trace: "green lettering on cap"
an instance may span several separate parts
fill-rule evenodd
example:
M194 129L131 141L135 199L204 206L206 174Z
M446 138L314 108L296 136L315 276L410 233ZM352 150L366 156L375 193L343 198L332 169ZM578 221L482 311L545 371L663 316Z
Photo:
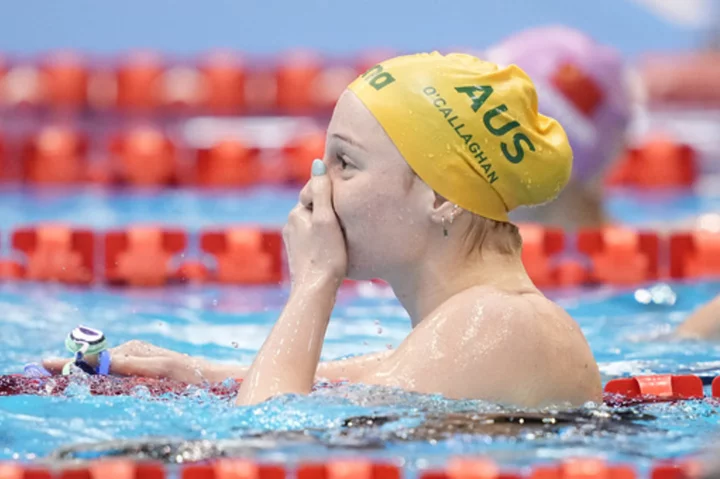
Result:
M516 133L513 137L513 143L515 147L515 153L510 152L507 144L503 142L501 145L501 149L507 160L514 164L518 164L524 159L525 151L522 146L523 142L531 151L535 152L535 146L527 136L522 133Z
M370 86L379 91L386 86L394 82L395 78L389 73L384 71L382 65L375 65L362 75L362 78L366 80Z
M491 86L468 86L464 87L457 87L454 89L460 93L463 93L469 96L472 102L472 108L474 112L478 111L489 97L490 97L494 90ZM480 93L478 96L478 91Z
M535 152L535 146L526 134L518 132L513 135L512 142L513 150L506 142L501 143L501 150L508 161L514 164L520 163L524 159L525 151L523 145L531 151ZM500 137L521 126L519 122L511 119L502 125L493 124L493 120L498 116L508 111L508 107L504 104L500 105L485 112L483 116L483 124L490 133L496 137ZM455 90L468 96L472 102L471 107L476 114L490 97L494 91L491 86L465 86L463 87L455 87Z
M513 120L498 128L492 125L491 121L497 116L507 111L508 110L507 105L503 104L499 106L486 112L483 117L483 122L486 127L493 135L498 136L502 136L507 133L511 130L520 126L518 122Z

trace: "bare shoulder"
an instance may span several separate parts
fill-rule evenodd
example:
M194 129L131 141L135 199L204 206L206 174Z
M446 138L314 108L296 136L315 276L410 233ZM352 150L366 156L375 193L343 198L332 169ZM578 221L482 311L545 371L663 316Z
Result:
M576 322L561 307L538 292L516 293L502 291L492 288L478 286L464 291L453 298L444 305L452 315L461 321L481 321L519 329L546 327L548 322L557 325L562 325L571 330L579 329Z
M452 305L448 304L456 324L463 324L471 329L476 323L481 323L484 331L501 330L512 334L512 350L531 352L535 354L546 355L551 351L562 351L567 349L590 350L587 342L577 322L561 307L538 292L516 293L506 292L484 287L470 288L453 299Z
M482 357L477 357L472 349L466 352L468 363L480 368L490 363L495 368L506 369L523 388L505 391L503 395L516 395L519 391L526 396L516 398L518 402L532 404L539 398L551 400L564 399L579 404L591 400L601 400L601 382L598 368L587 341L575 320L562 308L538 292L511 293L480 287L470 289L455 297L447 306L457 328L463 332L465 341L471 334L476 344L495 344L494 348Z
M360 378L361 382L394 386L425 393L439 393L452 398L471 398L528 407L559 406L565 404L580 406L586 401L601 401L601 387L599 371L588 345L579 327L566 312L536 291L525 293L511 293L485 287L470 288L451 298L420 323L394 352Z

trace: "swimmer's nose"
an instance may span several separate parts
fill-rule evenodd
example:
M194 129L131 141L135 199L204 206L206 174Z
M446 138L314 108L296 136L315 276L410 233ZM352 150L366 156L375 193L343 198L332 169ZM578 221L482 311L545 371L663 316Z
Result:
M305 207L312 210L312 195L309 181L302 189L300 193L300 203Z

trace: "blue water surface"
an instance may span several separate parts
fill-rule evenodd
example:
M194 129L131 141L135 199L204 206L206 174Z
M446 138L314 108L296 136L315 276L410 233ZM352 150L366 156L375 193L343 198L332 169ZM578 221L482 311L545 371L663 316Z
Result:
M256 406L239 408L199 391L189 397L152 399L139 390L134 396L92 397L81 382L60 397L20 396L0 398L0 459L39 460L68 445L86 447L118 440L163 441L168 444L185 443L189 451L169 459L174 463L202 458L203 447L218 447L237 455L284 461L360 454L396 461L411 472L443 463L455 454L487 454L505 465L520 467L564 457L589 455L630 462L646 470L653 460L683 456L700 450L717 431L719 406L711 400L616 409L594 404L579 412L578 421L564 423L551 430L535 427L516 427L509 430L449 428L452 421L462 424L482 422L476 415L499 413L498 406L475 401L448 401L441 397L415 395L389 389L348 386L320 390L307 397L281 397ZM156 289L73 288L68 286L9 283L0 285L0 304L3 326L0 338L0 373L19 373L25 363L63 354L63 336L80 322L103 329L113 345L134 339L217 361L249 364L284 305L288 292L284 287L172 287ZM720 343L670 340L666 335L692 311L720 291L720 282L670 283L665 292L671 300L645 303L642 291L659 285L624 290L612 289L548 291L580 324L601 367L604 381L633 374L691 372L707 376L720 374ZM19 225L50 219L63 219L79 225L107 228L142 221L186 225L190 230L247 222L279 227L296 199L297 191L258 189L244 195L179 191L141 194L101 194L94 191L41 193L8 189L0 193L0 214L5 232ZM408 317L388 288L368 283L342 289L328 331L322 357L329 359L396 347L410 330ZM674 201L678 217L698 215L697 203ZM348 427L347 419L360 416L378 418L372 426ZM72 457L90 458L107 452L82 450ZM648 199L627 197L612 200L640 205ZM641 219L627 215L628 224Z

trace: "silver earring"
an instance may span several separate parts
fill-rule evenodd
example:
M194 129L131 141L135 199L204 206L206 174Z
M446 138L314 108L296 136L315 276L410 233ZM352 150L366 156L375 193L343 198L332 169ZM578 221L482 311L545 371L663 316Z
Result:
M449 221L451 225L458 213L459 206L455 204L453 207L453 209L451 212L450 219Z
M444 237L448 237L448 231L445 223L445 219L443 216L441 219L443 231L443 235Z

